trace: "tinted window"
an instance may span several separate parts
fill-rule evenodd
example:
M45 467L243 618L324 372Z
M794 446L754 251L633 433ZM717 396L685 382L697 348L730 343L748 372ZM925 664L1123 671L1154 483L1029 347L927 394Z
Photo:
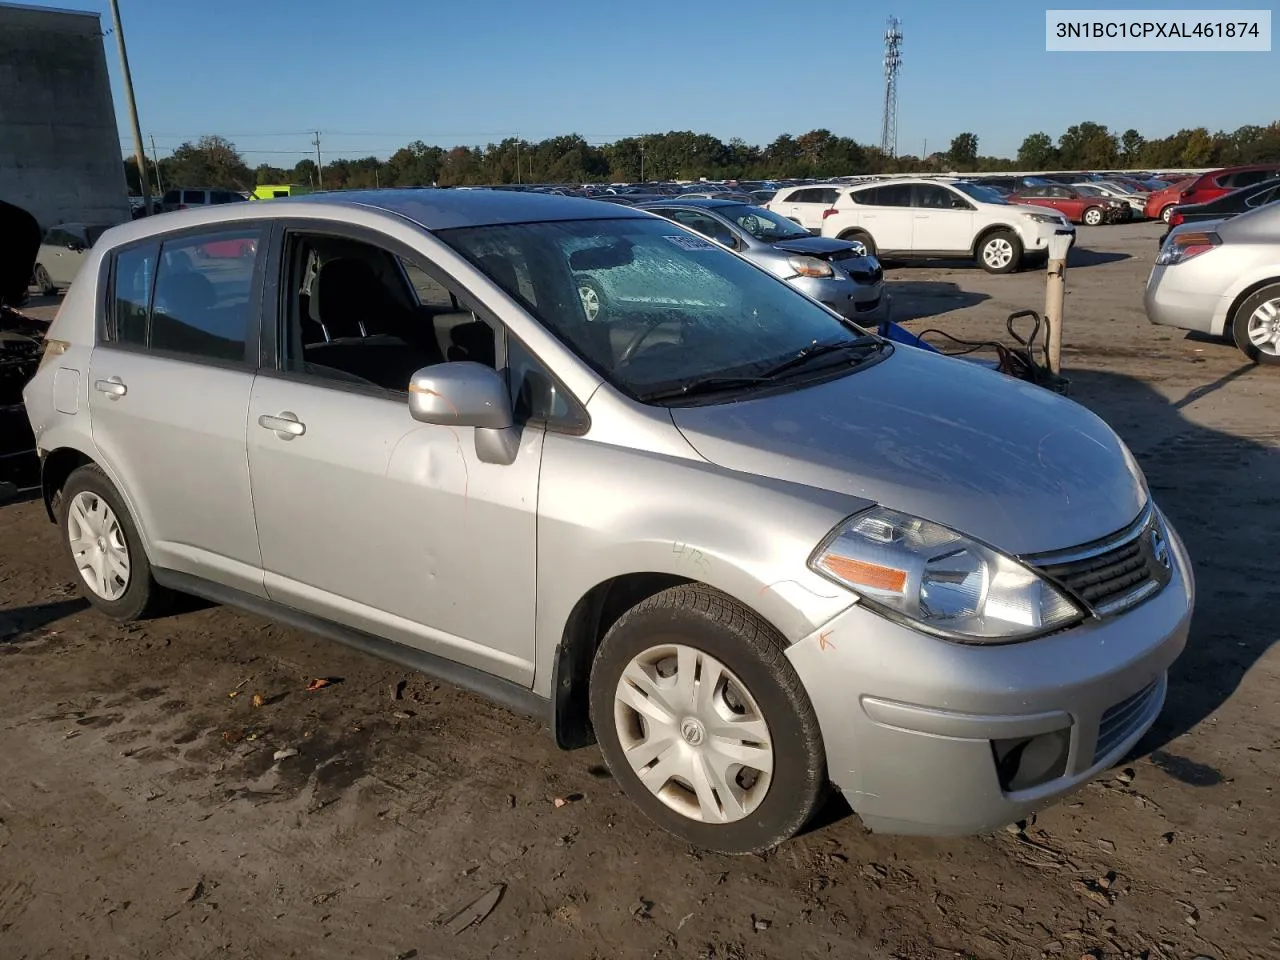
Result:
M880 206L907 207L911 205L912 187L908 184L894 184L874 188L860 192L858 202L869 205Z
M818 191L820 202L830 205L835 203L839 193L838 189L830 188Z
M459 308L456 299L445 286L426 273L422 268L408 261L400 259L400 263L414 291L420 305L442 310L455 310Z
M1280 197L1280 185L1264 190L1256 194L1246 200L1246 206L1251 207L1259 207L1273 202Z
M197 191L187 190L182 192L182 203L189 205L201 205L205 204L205 191Z
M176 204L180 202L180 193L176 190L170 190L164 194L162 202L168 204Z
M71 234L64 228L56 227L49 230L46 234L43 241L46 244L54 246L66 246L71 243L75 242Z
M95 225L84 228L89 246L95 245L101 236L109 227L105 225Z
M736 245L736 241L731 232L726 226L714 218L703 213L690 210L671 210L663 214L673 220L699 233L712 238L731 247Z
M968 209L967 201L943 186L922 184L915 187L915 206L939 209Z
M250 295L259 231L251 229L183 238L164 243L158 267L152 303L149 345L152 349L176 352L204 358L235 361L244 359L250 314Z
M1251 171L1242 171L1224 178L1221 182L1223 186L1236 188L1260 183L1270 177L1270 172L1265 170L1255 170Z
M151 294L159 248L158 244L150 244L121 251L116 257L113 283L114 293L114 328L110 338L117 342L145 346L147 341L147 322L150 305Z

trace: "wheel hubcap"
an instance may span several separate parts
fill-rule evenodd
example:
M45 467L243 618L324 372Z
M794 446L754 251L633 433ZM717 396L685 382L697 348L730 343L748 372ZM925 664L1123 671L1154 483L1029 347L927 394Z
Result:
M770 786L774 760L769 727L756 701L743 682L716 658L684 644L663 644L640 653L625 668L616 688L614 716L617 734L629 764L646 788L673 810L693 820L711 823L729 823L750 815L764 799Z
M114 601L120 598L128 587L131 567L128 549L121 526L115 514L102 498L89 491L83 491L73 498L68 509L67 533L74 562L86 584L94 594L105 600Z
M1101 219L1101 214L1095 211L1089 211L1086 215L1086 222L1092 225L1096 225Z
M988 242L984 249L984 259L990 266L999 268L1005 266L1012 260L1013 254L1012 246L1006 239L1000 238Z
M1247 327L1247 335L1252 345L1260 352L1272 355L1280 355L1280 298L1260 304L1250 316Z

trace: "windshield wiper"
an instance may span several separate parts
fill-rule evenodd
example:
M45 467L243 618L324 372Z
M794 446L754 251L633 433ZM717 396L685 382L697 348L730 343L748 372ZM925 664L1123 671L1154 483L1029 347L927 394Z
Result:
M771 378L760 376L743 376L741 377L713 377L689 382L678 387L656 391L642 395L641 399L645 402L670 400L730 391L772 383Z
M816 358L826 355L858 348L873 347L878 351L884 343L877 337L865 335L848 340L833 342L815 342L801 349L798 353L760 374L763 379L772 380L782 374L805 365Z

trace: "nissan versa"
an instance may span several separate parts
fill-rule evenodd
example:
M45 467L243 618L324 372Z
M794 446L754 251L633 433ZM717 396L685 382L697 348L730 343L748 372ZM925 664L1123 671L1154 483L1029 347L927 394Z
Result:
M42 457L44 498L87 599L114 618L146 617L175 591L205 596L326 634L543 716L565 748L597 741L616 779L646 815L688 842L727 852L761 851L796 833L834 784L870 828L894 833L959 834L995 829L1059 798L1122 757L1152 724L1166 697L1166 671L1185 643L1194 594L1189 559L1125 446L1103 422L1075 403L980 367L877 338L734 253L654 214L595 201L515 192L419 190L340 194L186 211L114 227L92 248L62 305L25 398ZM646 292L588 318L580 280ZM250 255L206 256L234 241Z

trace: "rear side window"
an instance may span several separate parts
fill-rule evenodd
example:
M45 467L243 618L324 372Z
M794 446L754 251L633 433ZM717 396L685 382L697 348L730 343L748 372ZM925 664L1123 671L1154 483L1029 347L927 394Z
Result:
M175 204L180 202L180 194L178 190L170 190L164 194L162 202L168 204Z
M866 205L898 207L906 207L911 205L912 193L912 188L910 184L895 184L877 187L857 192L853 195L858 203Z
M245 360L252 313L250 299L261 231L251 228L186 237L124 250L116 258L114 280L114 338L117 342L204 360L237 361Z
M204 205L206 202L205 195L205 191L199 191L187 190L182 192L182 203L189 205Z

